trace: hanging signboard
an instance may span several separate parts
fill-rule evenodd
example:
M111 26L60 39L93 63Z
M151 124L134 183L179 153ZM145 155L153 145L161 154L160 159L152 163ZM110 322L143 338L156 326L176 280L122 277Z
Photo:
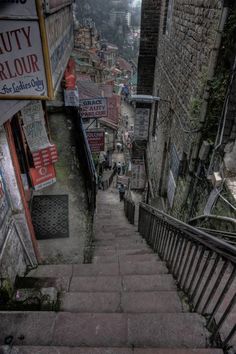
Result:
M45 35L44 26L44 21L41 11L42 4L39 0L32 1L27 0L16 2L5 2L5 6L1 3L0 16L0 34L0 99L48 99L53 97L50 67L50 63L48 54L48 48Z
M35 1L29 0L25 0L11 1L1 0L0 3L0 16L3 17L9 17L11 18L15 16L15 17L20 18L37 17L37 14L36 5ZM14 13L13 10L13 6L14 8Z
M148 138L149 127L149 123L150 109L148 108L136 108L135 116L134 131L134 135L135 139L140 140L147 140Z
M39 150L49 146L50 144L47 134L45 125L44 120L44 113L42 107L42 103L39 101L33 101L21 110L24 125L23 126L24 131L27 142L32 153Z
M84 99L80 100L80 112L81 118L97 118L106 117L108 116L107 99L105 98L95 98L91 99Z
M32 183L33 186L35 190L39 190L49 186L55 183L56 182L56 178L54 166L52 165L48 165L50 166L47 166L39 168L30 168L30 175Z
M145 188L146 178L145 165L143 160L136 159L134 160L133 158L132 162L131 173L132 171L131 180L131 189L143 189Z
M65 106L68 106L79 107L80 102L79 99L78 89L73 90L69 89L65 89L67 90L64 90L64 100Z
M49 16L45 20L46 30L48 42L53 84L54 90L57 90L65 70L72 51L74 42L73 31L73 13L71 7L65 7Z
M92 129L86 131L88 141L92 153L104 151L105 141L105 134L104 130Z

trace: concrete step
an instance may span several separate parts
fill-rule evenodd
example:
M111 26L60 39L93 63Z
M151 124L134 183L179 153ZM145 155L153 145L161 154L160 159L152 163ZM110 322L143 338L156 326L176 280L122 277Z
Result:
M153 275L145 276L147 275L139 276L134 275L124 276L93 276L73 277L70 284L69 292L109 292L132 291L167 291L176 290L176 286L172 277L166 274L167 275Z
M163 274L168 273L168 270L164 262L153 260L155 261L130 262L126 262L120 263L120 274L125 275L144 275L159 274Z
M125 240L119 241L121 240L95 240L94 244L95 246L104 247L115 247L121 249L127 249L129 248L134 249L141 248L147 245L145 241L139 240L135 241Z
M85 277L73 277L71 281L70 288L70 292L119 292L122 290L121 277L119 276L102 276L92 277L94 276L87 277L83 276Z
M176 285L174 280L172 276L168 274L164 274L160 275L125 275L122 277L123 291L132 292L143 291L147 292L148 291L171 291L176 290Z
M193 313L178 313L172 314L168 313L160 314L121 314L117 313L113 314L75 313L62 312L58 313L52 312L1 312L0 331L0 345L3 345L6 337L10 334L13 336L15 345L24 345L47 346L51 345L60 346L85 346L112 347L144 347L177 348L205 348L209 334L204 327L206 321L200 316Z
M157 255L152 253L148 254L125 255L125 254L118 255L118 253L114 253L113 255L96 255L96 252L93 258L93 263L115 263L119 261L121 263L143 262L156 261L160 260L159 259Z
M100 247L94 249L94 255L97 256L106 256L125 255L134 255L153 254L153 251L149 248L131 249L118 250L114 248L108 250Z
M74 277L79 276L90 276L115 275L119 275L119 267L118 263L109 263L109 267L107 264L100 263L96 264L89 264L73 265L73 273Z
M42 265L38 266L36 269L30 271L27 275L27 276L36 277L56 277L61 278L65 277L67 278L72 276L73 270L73 265L71 264L61 264L55 265L52 264L48 265Z
M103 313L119 312L130 313L164 313L162 312L172 313L183 312L182 306L178 295L176 291L161 291L159 292L129 292L125 293L111 292L103 293L105 292L84 292L72 293L72 292L64 294L61 299L61 305L60 310L70 312L81 312L88 313L86 312Z
M0 352L3 354L223 354L223 350L213 348L211 349L175 349L145 348L133 348L135 349L127 348L111 348L113 347L107 348L97 348L73 347L75 348L69 347L45 347L21 346L15 347L10 349L6 347L0 347Z

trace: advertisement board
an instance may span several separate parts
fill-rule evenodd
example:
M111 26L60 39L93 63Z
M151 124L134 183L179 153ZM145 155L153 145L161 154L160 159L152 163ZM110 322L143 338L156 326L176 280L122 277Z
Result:
M44 113L42 107L42 103L39 101L32 101L25 107L21 111L23 122L23 128L24 132L29 148L32 153L46 147L50 145L50 144L46 130L44 119Z
M56 178L54 166L52 165L48 165L50 166L46 166L39 168L30 168L30 175L32 184L35 190L39 190L49 186L56 182Z
M1 4L0 17L3 17L0 22L0 79L0 99L48 99L53 97L52 85L47 43L45 37L42 14L40 10L42 6L38 0L34 1L26 1L8 2L5 6Z
M149 123L150 109L148 108L136 108L135 116L134 131L134 135L135 139L140 140L147 140L148 138L149 127Z
M105 98L95 98L91 99L84 99L80 100L80 112L81 118L96 118L107 117L108 115L107 99Z
M92 129L87 131L86 131L88 142L90 146L91 152L94 153L104 151L105 138L105 134L104 130Z
M78 89L70 90L72 89L68 89L64 90L64 100L65 106L68 106L79 107L80 102L79 100L79 96Z

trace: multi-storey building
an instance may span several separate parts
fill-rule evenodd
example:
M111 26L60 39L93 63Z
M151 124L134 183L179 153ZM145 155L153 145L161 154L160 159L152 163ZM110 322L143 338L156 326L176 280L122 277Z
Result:
M234 1L210 0L206 1L200 0L143 0L142 9L141 36L138 75L138 93L152 95L161 99L142 106L150 108L149 130L146 139L146 166L148 178L148 198L150 203L166 210L176 217L188 220L196 216L216 214L235 218L236 158L235 149L236 127L235 77L236 59L236 6Z

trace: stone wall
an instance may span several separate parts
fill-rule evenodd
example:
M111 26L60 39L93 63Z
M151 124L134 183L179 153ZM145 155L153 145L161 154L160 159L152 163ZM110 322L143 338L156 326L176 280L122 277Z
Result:
M184 210L186 201L191 191L193 183L192 176L196 173L198 164L197 160L198 152L201 142L208 96L208 83L212 78L217 57L217 51L219 43L218 29L220 25L223 11L222 1L212 0L174 0L172 16L169 20L169 29L165 32L167 11L167 0L161 2L161 11L158 43L153 94L161 97L157 117L154 117L154 108L153 110L150 125L150 131L148 151L148 164L149 176L153 186L153 201L161 196L167 198L168 190L168 184L170 169L178 172L174 177L175 183L171 182L169 186L169 192L174 198L171 203L167 200L166 207L173 215L185 219ZM174 162L172 162L171 151L175 150Z

